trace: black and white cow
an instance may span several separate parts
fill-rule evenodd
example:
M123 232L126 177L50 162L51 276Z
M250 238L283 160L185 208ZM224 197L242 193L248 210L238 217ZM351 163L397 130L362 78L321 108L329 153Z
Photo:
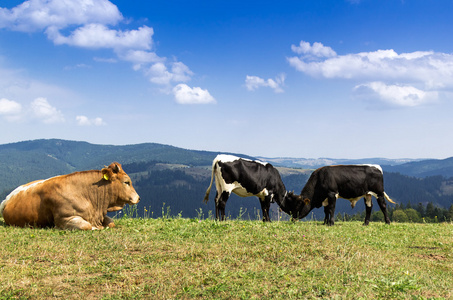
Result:
M328 225L334 225L336 199L341 198L351 201L352 209L360 198L364 197L366 208L366 215L364 225L369 224L372 207L372 195L376 198L387 224L390 224L386 209L386 204L385 200L394 203L384 191L383 176L382 168L378 165L340 165L336 166L328 166L320 168L314 171L299 195L289 193L280 206L282 210L289 214L294 218L304 218L312 209L324 206L325 216L324 223Z
M279 173L271 164L263 162L245 159L230 155L219 155L213 160L212 169L211 181L204 198L204 202L207 203L209 199L209 195L215 175L216 194L215 198L216 218L220 220L225 220L225 205L232 192L241 197L256 196L259 198L263 214L263 221L270 221L269 213L270 203L275 201L280 205L286 194L286 190Z

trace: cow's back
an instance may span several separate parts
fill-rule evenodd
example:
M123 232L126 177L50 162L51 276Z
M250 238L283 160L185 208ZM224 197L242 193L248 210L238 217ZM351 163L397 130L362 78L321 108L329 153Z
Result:
M42 190L45 185L45 180L40 180L19 187L9 194L6 199L2 203L3 209L2 213L5 223L9 225L24 227L28 225L35 225L41 227L52 226L54 222L51 210L50 209L43 200L42 196L46 193Z
M325 192L338 192L343 197L347 199L363 195L370 191L379 193L383 192L383 177L382 170L373 165L339 165L337 166L328 166L319 169L317 175L316 190L321 190Z

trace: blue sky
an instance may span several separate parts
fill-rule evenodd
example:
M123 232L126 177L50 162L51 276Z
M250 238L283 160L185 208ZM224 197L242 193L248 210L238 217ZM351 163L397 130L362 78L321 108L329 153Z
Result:
M241 153L257 156L280 157L331 158L444 158L453 156L453 1L172 1L40 0L18 1L0 1L0 144L40 138L58 138L116 145L156 142L191 149Z

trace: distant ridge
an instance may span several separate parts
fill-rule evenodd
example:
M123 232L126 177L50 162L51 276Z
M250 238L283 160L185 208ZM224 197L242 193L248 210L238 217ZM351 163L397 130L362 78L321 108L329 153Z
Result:
M292 158L284 157L272 158L258 157L272 163L276 165L280 165L288 167L297 168L315 169L320 167L329 165L348 164L374 164L394 166L411 162L419 161L422 159L414 159L404 158L398 159L376 158L354 159L346 159L324 158Z
M145 162L159 162L181 164L192 166L211 166L213 158L219 153L206 151L189 150L168 145L153 143L146 143L122 146L93 144L82 141L74 141L58 139L40 139L0 145L0 192L7 189L38 179L48 178L57 175L70 173L76 171L98 169L115 161L125 164ZM245 155L239 155L248 158L255 159Z
M112 160L116 160L122 163L128 163L140 161L154 160L159 161L175 161L179 163L204 164L208 163L212 154L208 152L204 151L187 150L167 145L152 143L147 143L121 146L92 144L81 141L73 141L57 139L41 139L0 145L0 155L4 153L8 155L12 155L20 153L33 153L39 156L44 155L52 158L66 164L74 169L84 169L96 167L108 163Z
M431 159L420 161L416 161L395 166L389 166L385 168L389 172L396 172L407 175L421 178L431 176L441 175L445 177L453 177L453 157L449 157L451 158L441 159L442 160Z
M389 172L398 173L410 176L421 178L440 175L447 178L453 177L453 157L442 159L412 159L408 158L396 159L377 158L355 159L345 159L323 158L312 159L300 158L274 158L258 157L259 159L267 161L277 166L282 166L291 168L314 169L324 166L342 164L380 164L385 172Z

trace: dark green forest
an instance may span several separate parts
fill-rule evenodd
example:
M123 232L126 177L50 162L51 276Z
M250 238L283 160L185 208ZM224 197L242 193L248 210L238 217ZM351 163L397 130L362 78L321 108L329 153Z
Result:
M211 189L210 201L206 205L202 201L210 181L212 160L219 153L215 152L188 150L166 145L149 143L123 146L95 145L84 142L57 140L37 140L4 145L0 145L0 198L4 199L8 193L18 186L31 181L82 170L99 169L113 161L119 161L133 180L133 183L142 200L134 209L134 215L141 216L161 217L163 214L190 218L210 217L215 213L214 206L215 188ZM387 203L392 219L403 220L407 217L410 221L421 222L442 221L451 219L451 213L453 201L453 177L447 174L453 174L453 167L450 163L451 159L439 160L419 161L400 165L383 166L385 191L398 205ZM255 197L242 198L232 195L228 201L226 208L229 218L261 219L261 210L259 200ZM287 190L299 193L313 170L291 168L287 166L274 164L279 170ZM336 206L338 218L346 219L357 218L362 220L365 206L363 201L359 201L355 208L351 210L350 201L339 199ZM277 204L271 206L271 217L275 219L288 217L280 212ZM315 209L307 218L323 219L324 215L323 209ZM378 220L382 215L374 199L373 218ZM423 173L435 174L428 176L418 176ZM246 155L235 154L242 157L253 158ZM122 213L128 213L129 208Z

